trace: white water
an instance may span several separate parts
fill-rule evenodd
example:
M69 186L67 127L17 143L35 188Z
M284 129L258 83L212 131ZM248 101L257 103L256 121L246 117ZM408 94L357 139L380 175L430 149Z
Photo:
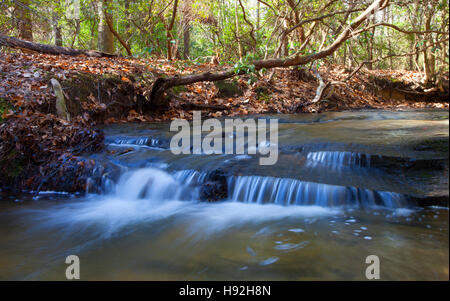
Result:
M332 165L336 165L343 166L341 165L355 166L362 167L362 166L366 167L370 167L371 157L369 154L364 154L351 152L331 151L320 151L316 152L308 152L307 159L315 162Z
M280 205L313 205L326 207L339 206L360 206L367 207L379 205L391 208L406 206L407 202L403 196L399 194L391 192L380 192L352 187L348 187L301 181L293 179L255 176L245 176L243 177L231 177L229 180L229 190L234 201L248 202L260 204L273 203Z
M143 223L151 224L169 220L173 217L180 221L187 221L188 226L185 230L194 236L199 234L203 237L232 228L278 220L339 215L344 206L376 206L376 198L386 207L395 208L405 203L400 195L388 192L374 192L369 190L300 181L293 179L252 176L230 177L228 181L230 200L216 203L199 202L198 184L206 180L207 173L190 170L179 171L171 174L157 168L144 168L126 172L122 175L117 184L110 185L109 191L104 195L91 195L81 202L72 202L40 211L36 216L41 227L57 229L83 229L90 232L97 238L104 239L117 234L124 230L133 231L134 226Z
M173 175L161 170L153 168L146 168L124 173L112 190L104 195L91 195L81 202L72 202L43 210L34 211L37 221L42 227L46 227L59 229L82 228L88 231L95 231L98 238L107 238L125 229L133 231L133 226L142 223L155 223L176 216L179 220L188 219L190 226L185 230L192 234L199 233L210 234L247 224L256 224L290 218L301 218L327 216L338 214L340 209L323 207L312 204L308 206L281 206L275 203L262 206L256 203L246 202L233 202L229 201L214 203L198 202L198 190L192 187L191 183L198 183L199 179L204 179L205 174L192 171L186 171L178 172Z

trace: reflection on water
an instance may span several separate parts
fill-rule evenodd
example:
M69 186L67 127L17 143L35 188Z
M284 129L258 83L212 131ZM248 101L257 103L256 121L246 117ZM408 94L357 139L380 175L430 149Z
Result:
M72 254L79 255L82 280L365 280L365 257L376 254L381 260L381 280L449 280L448 208L436 207L418 208L409 196L441 195L448 186L448 148L443 150L441 140L427 142L431 138L448 139L448 112L409 112L403 113L355 112L314 115L281 116L280 163L271 167L260 167L255 156L173 156L166 147L170 135L164 125L113 126L107 129L108 151L92 157L106 166L101 182L103 193L76 197L66 194L42 193L37 197L0 196L4 201L0 203L0 280L23 279L65 280L65 257ZM228 196L219 203L200 202L200 187L216 169L225 171ZM122 151L132 146L132 151Z
M448 279L448 209L404 210L373 209L368 211L335 209L311 206L293 206L263 205L234 202L213 204L184 201L136 201L92 196L87 199L73 200L63 205L54 200L38 204L12 205L3 208L0 236L3 244L0 253L1 279L50 279L63 280L65 268L64 260L67 255L76 254L81 258L81 279L90 280L110 279L115 280L210 280L214 279L317 280L364 280L365 257L372 254L379 256L381 261L381 278L387 280L429 280Z

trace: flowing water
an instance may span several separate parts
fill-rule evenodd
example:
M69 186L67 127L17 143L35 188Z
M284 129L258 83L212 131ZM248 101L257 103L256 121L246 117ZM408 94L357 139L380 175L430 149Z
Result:
M24 279L65 280L65 257L73 254L80 258L82 280L365 280L366 256L377 255L380 259L381 280L449 280L448 206L422 206L448 201L448 144L449 124L447 111L412 111L406 112L368 111L318 114L263 116L257 118L279 118L279 160L274 166L259 166L258 155L173 155L169 147L171 134L168 124L133 124L104 127L108 146L106 152L88 157L98 164L92 176L92 184L85 194L73 195L61 192L41 192L35 196L0 195L0 280ZM226 197L218 202L202 202L202 188L214 178L221 178Z

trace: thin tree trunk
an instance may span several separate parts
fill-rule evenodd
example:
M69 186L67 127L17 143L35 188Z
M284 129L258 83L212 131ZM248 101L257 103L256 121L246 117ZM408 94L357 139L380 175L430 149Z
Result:
M74 47L76 41L79 36L80 30L80 0L73 0L74 10L74 11L75 31L71 46Z
M111 14L107 12L108 5L110 0L107 0L103 3L107 6L104 7L107 8L103 11L104 13L104 17L107 24L110 32L118 39L120 43L126 50L128 55L131 56L132 56L131 48L130 47L122 38L119 34L114 28L113 19Z
M33 42L32 20L31 17L30 4L30 0L17 0L16 3L17 13L18 11L17 17L19 20L19 38L25 40Z
M190 0L186 0L184 1L183 12L183 20L182 24L183 30L183 59L188 60L190 56L190 25L191 27L190 22L191 15L190 17L191 9L191 5Z
M373 59L374 40L375 33L375 29L374 27L371 31L371 35L369 39L368 58L369 61L372 61ZM371 62L367 64L367 68L370 70L374 69L373 68L373 63Z
M259 29L260 25L260 3L261 2L257 1L257 20L256 27L258 31L260 28Z
M282 43L280 55L279 57L285 57L289 55L289 41L288 36L282 36L282 38L281 43ZM287 20L283 20L283 31L285 31L289 28Z
M173 38L172 31L174 25L177 12L178 4L178 0L175 0L172 15L172 17L168 27L167 28L167 36L166 34L167 40L167 57L170 62L171 62L173 53L172 52L172 42Z
M98 5L99 24L98 27L98 49L103 52L110 53L114 53L115 49L114 48L114 36L109 27L106 20L105 15L106 5L105 0L99 0Z
M238 0L235 0L235 19L236 31L236 35L238 44L239 58L241 62L243 59L243 48L240 33L240 26L238 10Z
M125 28L125 33L124 35L127 42L128 43L131 36L130 29L130 10L129 5L130 7L130 2L132 2L132 0L126 0L124 1L125 19L125 23L126 21Z
M61 31L61 27L60 29L59 22L60 18L58 12L57 13L57 8L58 8L56 4L54 4L52 15L52 33L54 40L55 45L58 46L63 46L62 36Z
M183 36L183 57L186 61L187 60L190 58L190 23L186 24L185 25Z
M432 43L432 35L428 32L424 37L425 44L424 42L425 49L423 52L424 63L424 67L425 75L424 84L427 85L434 81L435 73L435 60L434 56L431 52L431 49L426 46ZM431 23L433 15L434 9L427 5L427 9L425 11L425 31L431 30Z

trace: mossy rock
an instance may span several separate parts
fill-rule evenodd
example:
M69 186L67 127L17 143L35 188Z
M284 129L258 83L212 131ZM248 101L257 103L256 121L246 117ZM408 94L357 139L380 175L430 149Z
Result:
M243 91L241 87L239 85L237 81L231 80L222 80L214 82L214 84L219 91L218 94L219 97L232 97L241 96L243 95Z

